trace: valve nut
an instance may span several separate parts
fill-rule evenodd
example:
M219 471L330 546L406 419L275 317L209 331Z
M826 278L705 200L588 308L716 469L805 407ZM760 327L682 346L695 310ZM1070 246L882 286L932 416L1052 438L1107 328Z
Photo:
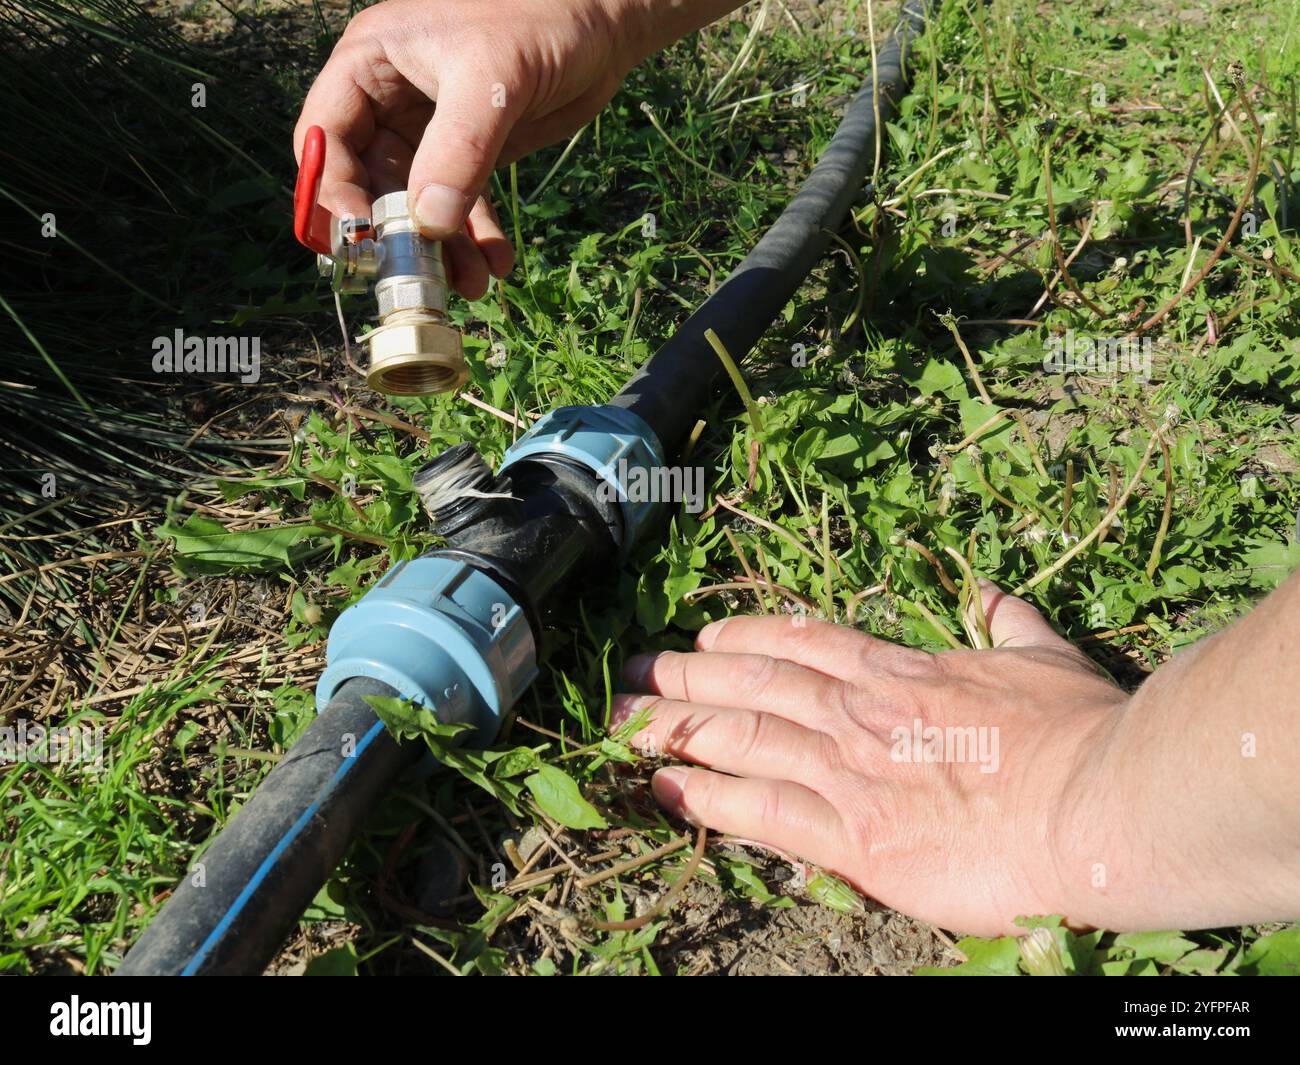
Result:
M392 313L404 311L429 311L440 315L447 313L447 288L435 278L410 275L382 279L375 288L380 321L386 321Z
M403 224L409 222L413 224L408 207L408 193L403 190L384 195L375 200L372 206L371 222L377 227L384 227Z
M387 323L369 335L370 361L366 382L372 390L393 395L425 395L455 391L468 379L469 371L463 355L460 332L445 325L427 321Z

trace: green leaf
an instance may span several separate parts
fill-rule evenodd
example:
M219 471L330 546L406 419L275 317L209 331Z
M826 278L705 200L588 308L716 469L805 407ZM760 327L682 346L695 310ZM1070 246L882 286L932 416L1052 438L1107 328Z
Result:
M494 763L511 752L488 752L468 750L459 746L466 734L474 731L472 726L465 722L439 723L433 710L399 698L366 696L365 700L371 705L390 732L399 739L422 738L439 761L479 786L504 804L518 816L522 813L517 800L522 788L518 783L493 776Z
M412 472L402 460L392 455L377 454L366 456L364 463L366 470L374 474L383 484L386 490L409 493L413 491Z
M304 913L304 919L309 921L346 920L347 911L343 887L338 880L331 880L322 886Z
M1240 976L1300 976L1300 927L1293 927L1256 940L1247 950L1237 971Z
M565 772L554 766L542 765L538 770L525 779L524 783L542 810L549 816L567 827L577 829L607 828L607 822L591 804L583 797L576 782Z
M189 744L203 729L197 721L188 721L177 730L172 740L173 744L181 754L183 760L186 756L186 750Z
M806 431L795 441L792 451L796 466L801 472L807 472L811 464L824 453L827 437L827 431L821 427L815 427Z
M1177 972L1189 974L1208 975L1213 975L1219 972L1227 958L1229 952L1227 947L1221 947L1215 950L1207 949L1202 949L1190 951L1175 963L1173 967Z
M962 939L956 946L968 959L956 967L943 969L930 967L917 968L916 975L944 976L1019 976L1020 951L1017 937L1008 936L992 940L985 940L973 937Z
M468 723L460 722L441 724L432 710L420 704L396 697L374 696L365 696L365 700L373 707L390 732L398 739L419 739L443 741L453 740L462 733L473 729Z
M1265 542L1241 554L1242 562L1250 571L1250 585L1263 590L1271 590L1300 566L1300 542L1294 541L1289 543Z
M231 502L251 492L278 489L285 489L295 500L302 501L305 497L305 478L292 476L270 477L238 481L218 480L217 486L225 502Z
M961 370L952 362L935 357L927 360L922 368L900 366L904 379L917 388L923 396L941 392L954 400L966 397L965 381Z
M1124 933L1117 936L1111 948L1113 951L1121 948L1131 950L1136 959L1152 959L1162 964L1171 965L1196 947L1195 943L1176 931L1167 932L1146 932Z
M326 583L341 585L354 590L358 588L362 579L370 574L383 560L383 555L375 555L368 558L351 560L334 567L326 576Z
M310 524L287 525L229 533L219 522L194 514L181 526L168 522L159 529L159 535L174 540L178 564L194 573L211 573L231 571L257 571L288 568L304 552L293 550L324 531Z
M268 734L272 741L281 748L288 748L307 728L316 716L315 698L312 693L292 685L287 684L279 687L271 694L275 710L274 715L268 725Z
M350 944L331 949L309 961L304 972L304 976L357 976L358 959L354 947Z
M776 908L789 908L795 905L795 901L791 897L777 894L771 891L751 863L736 859L723 858L719 864L719 871L732 890L760 905Z
M639 762L639 756L627 745L608 738L600 740L599 751L606 759L629 764Z
M507 779L533 769L539 764L538 752L526 747L517 747L500 755L496 761L491 774L498 779Z

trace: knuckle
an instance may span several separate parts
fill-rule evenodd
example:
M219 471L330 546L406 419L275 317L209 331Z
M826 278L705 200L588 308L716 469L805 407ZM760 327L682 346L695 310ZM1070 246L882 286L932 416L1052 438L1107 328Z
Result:
M859 777L861 771L856 764L850 764L845 751L833 736L821 731L814 731L813 736L813 743L811 755L817 775L829 781L843 781L850 783ZM854 744L849 746L849 754L856 763L864 745Z
M968 652L955 650L936 654L922 650L894 645L887 645L887 656L882 659L879 648L876 650L875 659L872 665L877 670L882 668L890 675L908 680L934 680L944 675L944 658L948 655L960 655Z
M476 168L492 164L496 162L496 151L493 141L493 131L481 123L459 114L445 115L439 131L440 139L454 143L454 151ZM440 150L447 149L447 144L439 145Z
M385 9L386 5L380 4L375 6L364 8L353 15L345 28L343 36L348 37L371 36L388 21L388 14Z
M758 823L780 823L786 812L781 785L775 781L765 781L755 788L754 801L756 819Z
M857 697L850 700L848 715L852 720L874 734L889 737L899 728L913 729L919 721L919 727L926 728L939 717L935 705L933 683L910 680L907 684L896 684L878 692L860 692Z
M888 734L879 730L859 728L841 744L831 735L823 743L823 757L828 768L827 777L831 782L841 782L851 789L870 779L880 771L887 756L887 750L882 737Z
M779 660L766 656L758 656L758 660L743 679L742 686L745 692L753 697L760 697L770 692L783 672L782 664Z
M942 655L938 655L925 651L910 649L903 649L906 653L901 656L898 664L901 671L905 671L908 676L923 680L938 680L945 676L945 665L942 660Z
M734 716L730 725L728 740L741 762L746 762L763 753L771 738L770 731L765 715L754 713L745 713Z

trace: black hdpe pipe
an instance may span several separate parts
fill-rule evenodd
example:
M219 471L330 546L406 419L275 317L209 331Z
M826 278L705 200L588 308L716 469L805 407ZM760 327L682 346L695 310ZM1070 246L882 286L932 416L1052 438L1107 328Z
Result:
M263 970L342 857L350 843L391 783L420 756L417 744L399 744L377 718L365 695L391 696L397 693L385 684L360 676L346 683L197 862L115 972L120 975L255 974Z
M359 676L340 685L326 707L204 853L116 970L119 975L255 974L266 967L390 786L422 758L423 744L395 741L363 697L396 695L393 687ZM701 410L712 398L723 369L703 338L713 328L737 360L746 356L822 255L860 191L875 151L876 121L891 119L904 90L908 44L922 29L932 0L907 0L897 29L877 55L878 106L870 77L852 101L834 137L802 188L740 266L608 404L630 410L654 430L668 455L678 453ZM566 577L579 569L596 573L612 564L620 538L618 507L602 501L592 474L560 460L533 459L510 468L510 500L482 500L437 517L448 546L434 554L460 560L488 574L523 604L533 634L540 635L539 617ZM436 466L473 452L464 445L433 461Z
M609 402L631 410L653 428L669 453L679 450L725 371L703 335L712 328L738 361L751 350L821 257L859 193L874 158L877 116L882 124L893 117L906 86L906 66L911 42L922 32L932 0L907 0L898 26L877 54L876 87L880 96L878 107L873 103L873 82L869 77L850 105L833 138L802 187L758 244L722 285Z

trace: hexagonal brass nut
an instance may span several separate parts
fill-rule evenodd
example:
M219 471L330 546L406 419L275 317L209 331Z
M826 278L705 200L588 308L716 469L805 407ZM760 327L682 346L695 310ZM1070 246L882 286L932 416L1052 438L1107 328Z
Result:
M381 281L375 289L380 321L385 321L390 314L398 311L425 310L446 314L447 294L445 283L438 279L415 276L402 276Z
M470 375L463 356L461 336L454 328L431 322L386 325L375 331L369 339L370 355L367 383L373 390L392 395L428 395L452 391L460 387Z
M371 218L373 224L377 227L381 227L393 222L400 222L409 219L408 196L406 189L387 194L375 200L372 207Z

